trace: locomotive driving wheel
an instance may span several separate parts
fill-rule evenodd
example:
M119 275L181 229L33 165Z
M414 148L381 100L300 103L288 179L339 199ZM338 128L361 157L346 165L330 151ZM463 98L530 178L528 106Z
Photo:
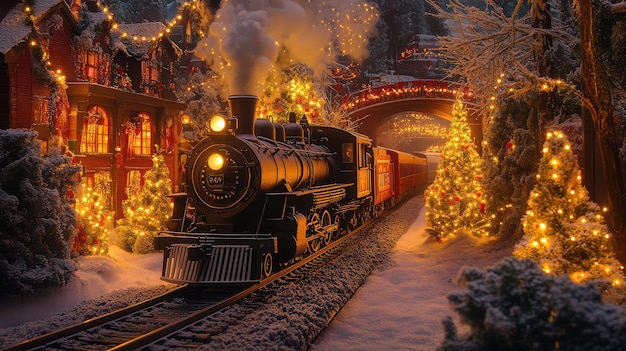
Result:
M320 229L320 217L318 213L313 213L309 215L307 226L308 226L307 236L316 236L312 239L308 239L307 243L308 251L311 253L317 252L321 247L324 239L318 236Z
M333 233L335 232L334 230L330 230L329 227L333 224L331 221L331 217L330 213L326 210L322 213L321 224L321 228L323 229L324 235L323 239L324 245L328 245L332 240Z

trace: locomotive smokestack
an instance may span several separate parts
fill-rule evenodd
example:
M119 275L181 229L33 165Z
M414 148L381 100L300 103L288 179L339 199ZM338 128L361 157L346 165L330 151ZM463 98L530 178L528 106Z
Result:
M254 134L254 126L256 106L258 99L255 95L234 95L229 97L229 101L231 116L238 118L238 130L236 134Z

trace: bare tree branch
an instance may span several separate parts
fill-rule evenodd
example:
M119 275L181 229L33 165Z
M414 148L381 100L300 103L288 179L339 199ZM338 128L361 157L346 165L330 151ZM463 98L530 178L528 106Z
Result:
M576 40L575 38L557 26L546 29L533 27L530 15L519 15L525 0L517 0L516 5L511 15L507 16L493 0L486 0L486 10L464 5L461 0L451 0L445 9L437 5L436 0L427 0L438 13L432 15L446 20L455 26L451 29L452 35L439 39L448 58L453 65L449 75L465 77L469 86L482 101L481 106L485 110L490 106L496 80L503 79L500 83L501 91L507 92L511 89L521 89L525 86L536 84L540 77L535 72L533 60L533 48L536 43L536 37L542 36L566 42Z

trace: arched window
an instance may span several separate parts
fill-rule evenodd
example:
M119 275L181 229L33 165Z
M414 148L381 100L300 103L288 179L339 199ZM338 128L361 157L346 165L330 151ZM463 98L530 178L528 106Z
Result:
M110 120L104 108L96 105L90 108L87 115L84 119L80 148L81 153L109 153L109 144Z
M133 148L135 155L152 155L152 145L151 132L152 126L150 117L144 113L140 113L138 117L137 128L136 134L133 141Z

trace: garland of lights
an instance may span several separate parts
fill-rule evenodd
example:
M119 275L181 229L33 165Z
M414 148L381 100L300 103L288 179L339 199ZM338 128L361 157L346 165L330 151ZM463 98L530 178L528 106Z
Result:
M144 37L130 36L127 32L119 30L119 24L115 22L112 14L107 7L97 2L98 7L105 13L108 14L107 19L112 22L111 25L112 29L121 31L120 32L121 37L130 39L134 41L155 41L160 39L167 33L171 33L171 28L177 24L182 18L182 11L188 8L192 10L197 9L197 4L198 0L194 0L190 1L187 1L180 5L178 9L177 14L173 19L168 22L165 29L154 36L150 37ZM37 40L31 39L29 44L33 47L37 47L42 50L43 54L41 60L42 64L49 70L52 76L60 85L64 87L66 78L61 69L54 69L52 63L47 55L45 50ZM26 16L26 23L30 24L35 37L38 37L38 32L35 25L35 20L33 12L33 4L34 0L24 0L24 13ZM204 36L204 33L200 30L199 34Z

